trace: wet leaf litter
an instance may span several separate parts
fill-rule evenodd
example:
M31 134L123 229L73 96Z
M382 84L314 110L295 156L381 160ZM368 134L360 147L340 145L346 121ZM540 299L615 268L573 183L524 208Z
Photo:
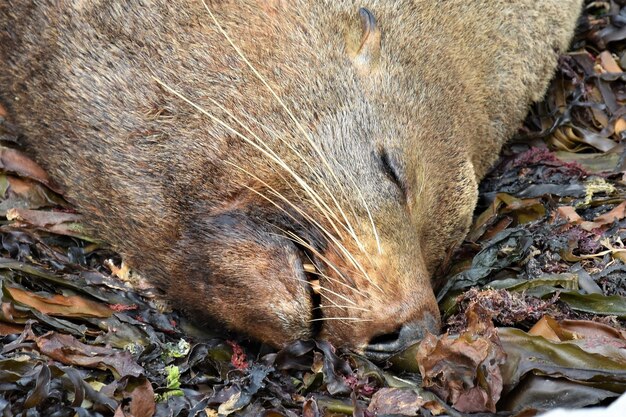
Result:
M332 416L499 415L526 416L559 406L578 407L608 403L626 390L626 167L624 143L626 136L626 6L614 1L589 1L572 51L560 58L559 69L544 102L534 106L518 137L505 149L499 163L481 185L481 198L470 234L437 274L438 297L446 326L443 336L432 335L380 365L349 352L339 352L326 342L299 341L278 352L243 340L207 334L161 303L158 290L131 272L106 244L93 238L46 172L20 152L8 122L0 123L0 217L1 252L0 265L0 410L2 415L53 416Z

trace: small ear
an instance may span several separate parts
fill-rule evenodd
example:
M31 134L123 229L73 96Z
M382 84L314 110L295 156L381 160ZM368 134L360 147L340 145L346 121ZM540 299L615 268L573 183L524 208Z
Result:
M354 64L360 72L368 73L376 66L380 58L381 40L381 32L375 17L371 11L365 8L360 8L359 12L361 20L361 35L360 42L350 55Z

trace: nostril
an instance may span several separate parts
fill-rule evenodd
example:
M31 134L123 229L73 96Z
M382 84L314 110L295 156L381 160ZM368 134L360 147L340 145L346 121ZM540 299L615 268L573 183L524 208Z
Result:
M395 353L401 350L407 345L407 325L404 325L397 330L393 332L379 335L371 339L364 352L367 357L374 360L383 360Z
M437 321L429 313L425 313L421 320L409 322L404 324L394 332L382 334L374 337L370 341L364 352L367 357L374 360L383 360L407 347L412 344L422 339L427 331L438 333L438 328Z
M398 328L397 330L391 333L388 333L376 336L370 340L368 346L379 346L383 347L395 344L398 340L400 338L401 328Z

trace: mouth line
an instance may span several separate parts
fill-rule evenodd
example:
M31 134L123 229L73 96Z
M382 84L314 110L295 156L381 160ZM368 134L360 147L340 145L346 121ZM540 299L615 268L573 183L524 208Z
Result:
M323 325L323 315L321 297L320 291L321 291L319 279L319 268L316 264L314 255L312 254L310 250L294 241L293 244L299 256L302 273L306 280L308 285L308 290L312 307L311 312L310 328L312 337L316 338L320 335Z

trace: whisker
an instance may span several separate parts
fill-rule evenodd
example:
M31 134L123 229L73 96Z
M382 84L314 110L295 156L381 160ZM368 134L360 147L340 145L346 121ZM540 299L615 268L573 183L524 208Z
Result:
M291 240L305 247L315 253L313 254L330 267L341 277L346 281L348 280L343 273L331 262L320 253L313 247L297 235L283 229L276 225L270 223L270 225L280 230L284 233L294 235L290 238L289 236L279 235L280 236ZM251 187L245 185L243 186L265 199L284 212L296 222L302 225L296 218L269 198ZM355 287L329 276L319 273L318 274L351 290L364 297L366 296Z
M360 262L343 246L337 245L336 247L340 249L352 264L361 272L368 282L374 286L379 291L384 293L383 289L373 280L371 278Z
M157 83L204 115L208 117L228 130L235 135L261 152L288 172L305 190L314 200L316 203L315 193L302 178L298 175L283 161L247 137L219 118L215 116L179 92L156 77L154 75L153 78ZM322 207L318 206L323 214L339 235L341 234L332 220L327 215L332 211L326 206L327 210L322 209Z
M357 304L353 301L346 297L331 290L320 285L318 288L321 290L325 291L353 305L353 306L357 306ZM298 279L299 281L307 283L307 285L310 285L309 281L300 279Z
M366 322L370 322L374 320L368 319L359 318L351 317L326 317L322 318L319 318L307 320L310 322L323 321L329 321L334 320L345 321Z
M226 160L225 162L241 170L264 185L279 198L288 204L320 230L333 242L333 244L343 252L354 266L362 272L365 279L381 292L383 291L369 276L363 267L351 254L343 245L340 241L318 222L307 214L288 199L264 181L248 171L241 167ZM286 212L286 211L275 202L268 197L251 187L245 185L243 186L266 200L278 208ZM291 218L295 220L295 218L289 214ZM337 269L338 274L342 275Z
M333 198L333 194L328 188L321 175L310 165L308 161L290 142L285 140L276 132L270 127L265 125L254 117L244 112L247 118L263 128L268 130L292 151L297 155L300 159L315 176L318 181L322 184L327 193ZM344 169L341 170L351 182L354 188L363 202L370 222L373 230L379 253L382 253L379 236L373 220L373 217L359 188L351 175ZM340 224L351 236L361 251L369 257L369 254L365 251L362 243L355 234L353 229L349 229L346 225L340 222ZM353 216L357 219L357 216L353 206L349 204ZM295 190L288 181L287 183L292 190L297 194ZM246 126L239 122L244 128L251 132ZM229 111L221 106L219 107L228 112ZM282 175L279 172L278 174L282 179ZM215 102L215 104L219 106L219 103ZM332 216L337 220L336 216Z
M236 167L246 173L266 187L277 197L285 202L312 224L325 234L328 238L334 241L336 245L341 245L341 242L336 239L329 231L313 218L287 198L268 184L253 174L235 164L225 160L225 162ZM282 211L299 224L304 227L306 226L303 224L290 213L274 201L262 193L255 189L244 184L243 186L267 201ZM271 226L278 227L275 224Z
M370 309L369 309L358 307L349 306L345 305L341 305L334 303L332 303L332 306L337 308L344 309L358 310L360 311L369 312L372 310ZM321 309L327 306L320 305L319 307L315 307L314 309Z
M321 293L319 293L320 297L321 297L329 302L334 307L341 309L348 309L359 310L367 312L369 312L369 310L360 307L352 306L346 306L345 308L341 306L335 302L329 297ZM322 304L320 304L319 307L314 308L316 309L322 309ZM321 285L319 288L322 289Z
M317 271L313 272L307 271L307 273L313 275L321 277L350 289L351 290L355 292L359 295L363 297L366 297L366 295L360 291L355 287L349 285L337 279ZM325 263L327 263L327 261L322 259L321 260Z
M369 312L370 310L361 307L340 305L335 302L334 300L319 291L327 289L317 282L317 294L322 298L328 301L334 307L345 310L351 309L354 310L359 310ZM322 310L324 306L321 302L318 307L314 307L313 310Z
M343 186L337 177L324 154L310 137L308 133L280 97L246 57L245 55L234 42L219 22L204 0L202 0L203 5L209 15L220 32L239 56L255 75L263 84L286 112L298 128L321 159L324 164L333 177L340 189L343 195L347 195ZM353 228L345 213L332 194L330 194L346 223L356 236ZM364 246L357 241L360 250L364 252ZM367 208L367 202L363 199L364 204ZM378 236L377 231L374 235ZM366 209L369 213L369 208Z
M348 279L338 268L338 267L325 257L311 245L309 244L303 239L291 232L285 230L276 225L271 224L287 235L276 235L292 241L297 244L303 246L310 251L318 258L336 272L345 282L343 282L332 277L318 272L313 274L321 276L331 281L350 289L363 297L367 296L354 286L347 283Z
M358 192L359 196L362 201L370 222L377 246L379 254L382 254L382 248L378 231L375 225L372 214L362 193L360 189L357 185L352 176L348 174L347 177L352 182L354 189ZM367 251L363 250L361 251L367 253Z
M298 236L293 232L287 231L281 229L284 233L288 233L285 237L304 247L309 250L318 258L333 269L340 277L347 281L346 276L329 260L325 257L311 245L303 239ZM351 288L361 296L366 297L363 293L355 287L347 284L342 284ZM330 280L336 281L335 279L329 276L323 276ZM340 280L336 282L341 283Z
M384 292L380 286L374 282L366 271L363 267L343 245L332 235L328 235L328 238L334 243L335 247L340 249L348 259L363 275L363 277L381 292ZM321 225L313 220L310 220L323 231L325 230ZM294 233L294 236L302 240L302 242L297 242L305 245L307 243L296 235ZM322 256L318 251L315 256ZM336 270L339 274L343 276L338 270ZM314 251L314 248L310 247L310 249Z
M328 215L333 212L305 181L298 176L293 170L272 151L268 152L269 147L260 138L256 137L267 149L262 148L247 137L219 118L213 115L197 104L153 75L153 79L164 88L194 108L248 143L268 157L288 172L305 190L311 197L316 205L338 234L340 234L335 225ZM307 133L298 122L293 115L254 67L250 63L232 41L228 35L219 24L217 20L203 0L203 4L219 29L241 57L246 63L261 80L285 109L299 127L311 145L321 158L332 174L345 196L345 191L332 170L328 162L312 140L308 137ZM381 291L380 287L374 283L364 269L341 243L331 234L327 233L341 251L345 253L349 260L363 272L366 279ZM334 198L333 198L345 221L351 231L352 236L356 238L357 245L364 253L363 246L356 237L356 234L343 210Z
M227 114L244 129L249 133L259 142L264 145L267 151L273 154L277 159L279 157L266 142L262 140L259 136L246 125L234 114L215 100L207 96L208 100ZM317 172L309 163L305 157L290 143L278 135L276 135L277 138L301 159L310 170L317 178L332 198L332 194ZM314 189L310 187L311 191L314 195L316 200L323 205L326 210L325 213L329 213L340 225L344 227L349 234L358 242L358 238L352 229L342 223L335 214Z
M202 107L153 75L153 79L164 88L194 108L198 111L230 131L237 136L261 152L287 171L307 192L309 188L305 181L300 178L286 163L263 148L222 120L210 113ZM330 233L326 233L336 246L347 256L351 263L361 271L369 282L382 292L382 290L369 276L363 267L343 245ZM283 196L279 194L286 202L301 212L296 206ZM273 190L271 187L254 175L253 177L262 182L269 188ZM309 192L309 195L315 199L315 192ZM325 231L319 223L315 222L316 226ZM330 218L326 216L327 220L333 225L334 224ZM252 176L252 174L244 170L247 174ZM335 231L340 234L336 227Z

